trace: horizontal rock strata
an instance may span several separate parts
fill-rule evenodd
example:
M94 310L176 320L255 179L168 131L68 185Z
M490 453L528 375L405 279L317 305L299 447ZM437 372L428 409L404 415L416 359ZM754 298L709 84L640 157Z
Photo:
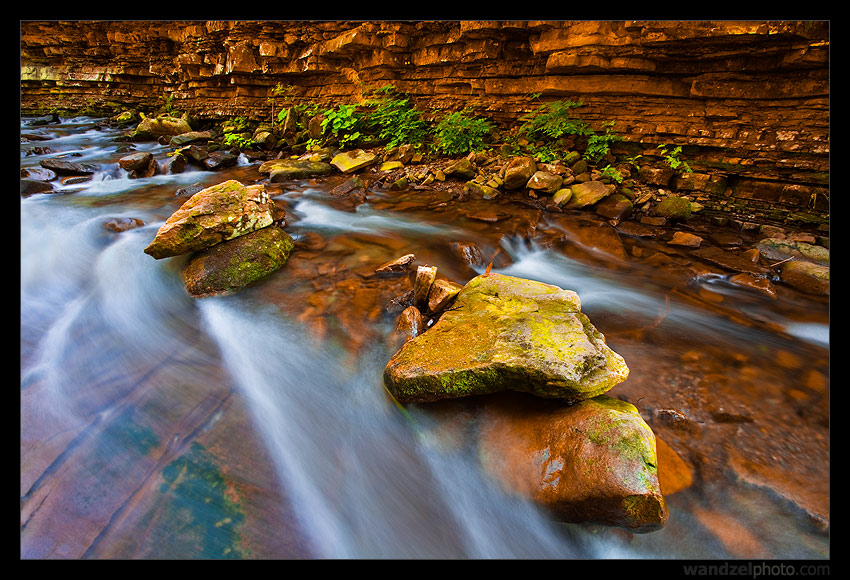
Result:
M598 131L608 121L623 139L614 149L625 155L642 155L642 165L660 164L658 144L679 144L699 180L680 179L682 187L698 187L703 180L707 210L742 216L786 217L828 210L829 136L829 21L436 21L432 22L286 21L21 21L21 109L24 114L119 104L124 107L149 105L153 95L171 98L173 107L201 119L240 115L270 120L272 90L277 84L292 89L285 104L359 102L365 89L392 84L425 110L471 108L506 127L544 100L567 99L584 103L576 114Z

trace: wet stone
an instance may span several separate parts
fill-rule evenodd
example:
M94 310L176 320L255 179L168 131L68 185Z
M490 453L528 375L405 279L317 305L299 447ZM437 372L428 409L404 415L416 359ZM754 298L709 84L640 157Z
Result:
M661 529L667 523L668 511L660 484L655 435L632 404L602 395L568 406L547 405L517 397L503 397L486 405L479 442L485 469L507 490L527 497L549 510L561 521L591 523L622 527L632 532L645 533Z

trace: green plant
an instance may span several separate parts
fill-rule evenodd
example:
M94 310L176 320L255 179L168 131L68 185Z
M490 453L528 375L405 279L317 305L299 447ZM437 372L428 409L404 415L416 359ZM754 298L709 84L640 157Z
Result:
M284 123L290 108L284 105L291 102L293 93L295 89L292 85L283 86L281 83L277 83L271 90L270 95L267 99L271 104L271 114L272 124L274 125L276 119L278 123ZM278 98L283 99L284 104L280 110L276 116L275 109Z
M240 150L245 149L250 147L252 143L252 139L244 134L228 133L223 136L223 144L227 147L238 147Z
M369 103L372 108L367 117L367 124L376 131L379 138L387 141L386 148L391 148L406 144L418 147L424 143L429 131L429 125L422 117L421 112L410 103L409 97L395 93L393 86L388 85L376 91L381 95Z
M363 125L362 115L358 113L354 104L340 104L335 108L325 111L321 126L324 133L330 132L333 136L337 138L340 146L352 145L362 136L360 129Z
M162 103L157 111L158 116L159 115L177 116L180 113L173 107L174 94L172 93L164 96L160 95L157 99Z
M639 171L640 169L640 165L638 164L638 160L643 156L640 154L637 154L627 157L625 161L630 164L636 169Z
M243 116L238 116L224 122L222 125L223 135L222 142L225 147L237 147L241 150L249 147L252 143L250 127L250 121Z
M569 110L578 107L583 103L566 100L560 100L541 105L531 112L519 117L523 123L518 131L532 141L539 141L554 140L566 135L584 135L591 134L592 130L585 122L571 118Z
M692 173L692 170L686 161L680 159L682 148L681 146L677 146L670 150L668 144L663 144L658 146L661 154L664 158L669 167L676 171L682 170L688 173Z
M601 169L600 173L603 178L609 179L617 183L623 183L623 177L619 170L608 165Z
M466 111L459 111L447 114L441 119L434 130L434 142L431 147L437 152L446 155L456 155L484 149L486 145L486 139L495 127L485 119L479 118Z
M552 144L546 142L539 144L533 143L528 145L527 149L535 159L542 163L551 163L561 158L563 151Z
M622 140L622 137L616 135L612 132L613 121L604 124L605 128L605 134L593 134L589 137L587 147L583 156L591 163L596 163L603 159L609 152L611 143Z

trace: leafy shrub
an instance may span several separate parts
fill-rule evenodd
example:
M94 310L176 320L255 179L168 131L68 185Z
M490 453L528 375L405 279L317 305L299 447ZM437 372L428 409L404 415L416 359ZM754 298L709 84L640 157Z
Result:
M250 122L244 117L239 116L224 122L222 126L223 132L223 144L227 147L237 147L241 150L249 147L252 143L250 127Z
M667 148L670 146L666 144L658 145L658 149L660 149L661 155L665 158L665 162L675 171L682 170L688 173L692 173L692 170L686 161L679 158L682 150L682 146L677 146L671 150Z
M520 127L519 132L533 141L540 141L555 140L566 135L586 135L592 132L588 124L570 117L570 110L583 105L582 103L566 100L561 100L543 104L519 119L524 122Z
M340 104L336 108L325 111L325 117L321 124L322 129L324 133L330 132L333 136L337 138L340 146L353 145L362 135L360 130L363 126L363 120L362 116L356 109L357 106L353 104Z
M601 176L615 182L619 184L623 182L623 176L618 169L617 169L608 165L600 170Z
M603 135L593 134L589 137L587 147L585 151L584 156L588 161L594 163L598 162L608 154L610 150L610 144L614 142L622 140L622 137L613 134L612 129L614 122L605 123L606 131Z
M379 138L387 141L387 147L391 148L406 144L416 147L421 146L428 136L429 126L420 113L410 102L409 97L402 95L396 94L392 86L388 85L377 91L383 95L369 103L374 108L367 116L367 124L376 131Z
M440 121L434 130L434 142L432 146L436 152L446 155L456 155L484 149L486 145L486 139L495 127L487 120L476 117L465 111L459 111L445 115Z

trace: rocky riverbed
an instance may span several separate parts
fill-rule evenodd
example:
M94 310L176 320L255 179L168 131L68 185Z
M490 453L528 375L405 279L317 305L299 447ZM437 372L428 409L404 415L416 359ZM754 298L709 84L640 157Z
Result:
M617 553L681 557L828 557L829 491L828 316L828 238L821 234L702 218L698 198L636 181L625 187L609 182L578 158L571 164L547 164L490 153L427 161L408 150L317 150L286 158L272 148L250 155L189 143L191 131L174 121L146 140L120 142L107 163L51 154L49 134L25 131L21 157L40 160L22 167L22 204L79 201L92 207L124 208L120 216L102 220L103 235L134 236L173 292L175 282L190 303L230 298L261 302L304 327L305 339L337 345L354 360L384 352L386 399L402 405L448 453L475 450L483 470L506 494L528 499L564 524L567 536L589 530ZM569 382L571 395L541 398L534 388L493 388L531 375L529 360L512 367L492 347L509 334L501 326L462 314L488 310L469 298L479 281L504 280L545 285L560 297L555 311L534 301L519 310L527 322L509 341L528 353L544 345L560 357L538 383L547 389ZM457 342L458 357L512 369L504 380L477 380L485 389L459 398L402 396L391 360L426 340ZM24 538L45 536L44 513L61 513L62 502L48 499L37 470L25 469ZM582 328L581 370L565 370L562 347L553 348L534 328L570 313L562 325ZM633 520L636 492L614 487L633 478L661 499L653 519ZM164 180L145 192L91 197L105 170L125 183ZM639 463L605 463L617 454L588 451L588 440L610 450L634 439L646 442ZM607 364L614 375L581 397L567 376L590 377ZM142 543L99 543L96 554L140 554L155 547ZM595 423L610 413L603 423L632 425L602 446ZM465 330L479 324L481 332L449 339L452 318ZM483 294L501 296L510 306L526 301L505 288ZM106 531L118 537L132 529L133 516ZM284 549L247 533L266 555ZM43 450L25 453L27 466L50 458ZM213 457L239 457L227 443ZM580 478L574 474L599 461L603 467ZM413 368L432 355L419 353L410 357ZM25 332L21 342L39 342L38 333ZM604 480L602 473L617 473L622 482ZM153 497L146 492L132 497L144 504ZM462 356L460 346L482 343ZM223 276L224 264L242 273ZM171 231L177 242L158 243ZM33 424L24 423L27 444ZM777 525L794 531L777 535ZM262 262L260 269L237 267ZM272 237L252 242L256 233ZM623 500L606 504L618 492Z

